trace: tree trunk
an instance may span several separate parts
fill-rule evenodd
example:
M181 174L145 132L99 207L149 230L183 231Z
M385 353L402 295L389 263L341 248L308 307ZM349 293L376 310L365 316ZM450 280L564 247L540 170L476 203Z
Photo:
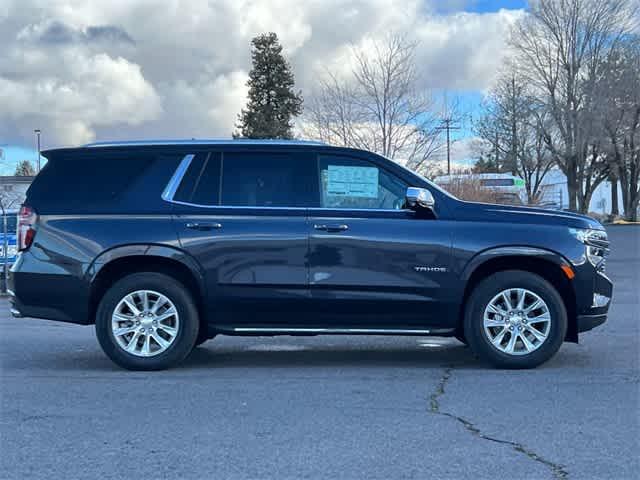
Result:
M637 212L640 201L640 192L634 194L630 192L630 194L628 197L628 201L624 204L625 212L625 219L629 221L634 222L638 221L638 217Z
M568 202L568 209L572 211L577 211L577 202L578 188L577 181L574 174L569 174L571 175L567 175Z
M583 214L588 214L593 192L593 190L590 190L583 193L581 191L578 196L579 198L579 212Z
M612 176L610 182L611 180L611 215L615 217L615 216L619 216L618 191L618 180L616 176Z

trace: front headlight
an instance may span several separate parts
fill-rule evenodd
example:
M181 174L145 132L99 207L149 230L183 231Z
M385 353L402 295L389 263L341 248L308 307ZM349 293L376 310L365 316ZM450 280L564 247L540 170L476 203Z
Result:
M585 245L585 254L590 263L599 270L604 271L604 260L609 251L609 243L606 231L602 230L569 228L570 234Z

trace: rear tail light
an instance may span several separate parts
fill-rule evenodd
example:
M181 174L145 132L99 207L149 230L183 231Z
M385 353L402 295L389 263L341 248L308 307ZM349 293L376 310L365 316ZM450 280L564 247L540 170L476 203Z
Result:
M36 232L35 227L38 217L34 209L28 206L22 206L18 215L18 224L17 228L18 240L18 250L21 251L27 250L33 242Z

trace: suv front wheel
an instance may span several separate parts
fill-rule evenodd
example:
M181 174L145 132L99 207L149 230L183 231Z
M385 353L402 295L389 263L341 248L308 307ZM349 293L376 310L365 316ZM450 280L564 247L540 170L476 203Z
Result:
M465 310L465 336L471 348L481 359L501 368L533 368L547 361L557 352L564 340L567 328L567 315L563 300L556 289L547 281L538 275L523 271L502 271L494 274L481 281L472 292Z
M129 275L116 282L104 295L98 307L96 317L96 332L100 345L109 358L121 367L132 370L158 370L168 368L182 361L192 350L197 340L199 327L198 312L192 297L183 285L167 275L150 272Z

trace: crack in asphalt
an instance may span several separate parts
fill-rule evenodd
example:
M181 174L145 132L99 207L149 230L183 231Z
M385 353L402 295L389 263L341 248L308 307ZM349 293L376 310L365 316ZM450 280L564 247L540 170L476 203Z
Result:
M517 442L496 438L485 434L471 422L464 418L451 413L440 410L440 399L445 393L445 387L452 375L453 371L453 367L446 367L434 393L430 394L430 413L447 417L455 420L464 426L463 427L473 435L484 440L510 446L517 452L523 454L532 460L542 464L550 468L555 479L562 480L568 479L569 473L563 465L555 463L549 460L544 458L522 444Z

